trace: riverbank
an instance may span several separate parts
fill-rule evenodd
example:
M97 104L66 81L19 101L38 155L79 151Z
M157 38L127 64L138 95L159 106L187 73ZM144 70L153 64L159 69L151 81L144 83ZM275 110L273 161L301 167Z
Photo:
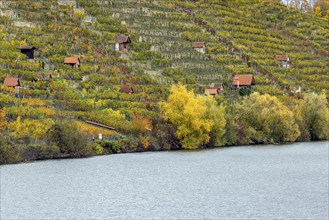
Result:
M241 145L219 146L207 147L205 146L201 148L187 150L176 146L171 149L158 149L152 146L148 149L132 145L127 145L119 147L120 146L117 141L95 141L93 142L89 142L88 147L90 149L85 149L84 153L80 153L62 154L53 146L46 146L46 143L42 143L29 145L1 145L0 160L0 165L11 164L23 163L37 161L52 160L75 159L117 154L135 153L146 152L166 152L171 151L194 152L213 149L224 149L234 147L249 147L256 146L260 147L264 146L268 146L268 144L257 144ZM326 139L321 141L317 140L317 141L302 142L298 142L290 143L292 142L270 144L273 146L278 147L297 144L301 143L305 144L324 143L329 143Z
M202 96L195 94L193 90L188 90L186 86L179 84L172 86L167 101L157 103L159 108L152 117L134 112L130 116L115 112L123 120L120 126L113 126L117 130L106 130L96 127L101 122L108 127L113 124L119 124L118 120L110 120L107 116L116 111L110 109L104 110L104 117L98 118L98 112L88 113L93 115L97 123L92 125L83 122L83 117L67 119L60 118L56 119L32 120L28 118L23 119L19 116L15 121L8 120L10 115L5 108L1 109L0 120L0 150L1 154L0 163L2 164L33 160L61 158L76 158L107 154L186 149L212 148L216 146L228 146L257 144L292 143L297 141L324 140L329 140L329 113L328 102L325 94L318 94L312 93L304 94L302 99L287 96L279 98L268 94L261 94L256 92L238 99L226 99L222 97ZM101 141L93 141L95 137L100 137Z

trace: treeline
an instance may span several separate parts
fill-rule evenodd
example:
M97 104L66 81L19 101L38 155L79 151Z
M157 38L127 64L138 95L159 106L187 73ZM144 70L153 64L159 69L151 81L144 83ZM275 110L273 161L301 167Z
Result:
M108 111L108 116L114 120L113 114L117 114L116 119L120 118L120 123L128 125L121 132L101 130L75 120L67 120L62 122L58 115L53 119L43 117L34 120L27 118L22 121L19 115L14 122L7 120L10 116L4 107L0 111L0 164L43 159L68 158L74 158L113 153L185 149L208 148L222 146L281 143L298 141L329 140L329 113L328 102L325 94L303 94L303 97L283 96L279 98L266 94L262 95L256 92L248 96L232 99L221 97L196 95L193 90L188 90L183 84L173 85L167 101L158 103L160 111L157 117L151 118L135 114L128 120L112 111ZM104 134L104 140L94 140L100 132Z
M262 95L258 93L254 93L248 96L235 100L222 99L221 97L217 99L209 96L196 96L193 91L188 91L184 85L172 86L170 95L167 102L161 103L161 109L164 120L175 128L175 135L182 148L189 149L204 147L231 145L264 144L316 140L325 140L329 139L329 111L327 98L324 93L319 95L314 93L304 94L302 100L291 96L284 96L280 98L266 94Z
M283 3L285 3L290 7L297 9L303 12L312 13L316 16L321 17L328 19L329 19L329 1L327 0L283 0Z

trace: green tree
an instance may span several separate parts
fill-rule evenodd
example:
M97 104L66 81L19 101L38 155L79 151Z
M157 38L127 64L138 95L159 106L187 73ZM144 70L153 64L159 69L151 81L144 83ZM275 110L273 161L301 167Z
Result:
M303 99L295 109L297 119L301 132L301 140L322 140L329 139L329 111L328 104L325 93L319 95L314 93L305 94Z
M87 139L75 126L68 122L61 122L54 125L47 131L46 136L46 140L47 144L55 146L59 148L60 157L80 157L89 156L93 154L92 146Z
M17 163L21 161L22 160L21 155L20 148L18 147L13 143L9 141L2 135L0 135L0 165L2 164Z
M253 93L250 97L246 97L242 102L239 107L240 112L240 116L237 120L245 121L249 126L248 130L250 130L251 140L257 143L267 143L288 142L292 142L296 140L300 134L300 132L294 118L293 112L291 111L284 105L275 97L267 94L261 95L258 93Z

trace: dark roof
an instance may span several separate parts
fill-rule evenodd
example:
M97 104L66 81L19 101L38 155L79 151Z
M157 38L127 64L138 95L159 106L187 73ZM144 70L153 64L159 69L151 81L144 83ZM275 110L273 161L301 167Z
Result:
M235 75L233 79L232 85L235 86L247 86L254 85L255 83L254 76L252 74L249 74L245 75Z
M285 61L289 60L289 56L287 55L276 55L274 59L275 60L281 61Z
M28 49L28 50L32 49L36 49L36 47L32 46L20 46L16 48L23 50L21 49Z
M131 40L129 36L121 35L119 36L117 36L113 37L113 40L118 43L131 43Z
M132 88L128 86L125 86L121 88L120 91L120 92L128 94L132 94L133 93L133 89Z
M8 77L6 78L5 79L3 85L15 87L16 86L20 86L20 82L18 78L16 77Z
M78 57L66 57L64 60L64 64L75 64L79 62L80 62L80 58Z
M204 42L194 42L192 45L193 48L201 48L206 46L206 43Z

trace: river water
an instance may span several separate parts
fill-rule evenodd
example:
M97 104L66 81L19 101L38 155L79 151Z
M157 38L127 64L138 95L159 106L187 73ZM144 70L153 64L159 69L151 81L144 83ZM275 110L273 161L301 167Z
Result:
M1 166L1 195L0 199L1 215L1 220L10 219L168 219L302 219L328 219L328 170L329 142L315 142L284 145L276 145L226 148L188 152L181 151L171 152L155 152L114 155L82 159L45 161L14 165Z

